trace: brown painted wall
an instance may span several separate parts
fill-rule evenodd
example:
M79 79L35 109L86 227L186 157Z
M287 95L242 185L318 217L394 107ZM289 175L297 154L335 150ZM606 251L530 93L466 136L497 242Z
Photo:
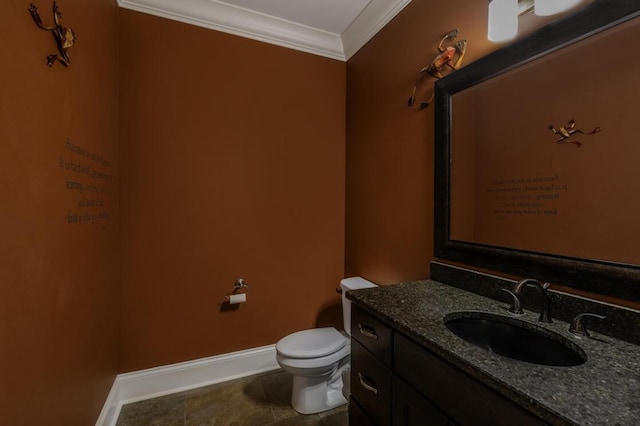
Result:
M460 29L460 37L469 41L464 63L468 63L496 48L486 39L487 3L459 0L440 2L414 0L347 63L347 148L346 273L360 275L377 282L386 283L425 278L429 276L428 264L433 255L433 163L434 139L433 109L407 108L407 101L419 70L430 63L437 54L437 46L443 35L455 28ZM426 78L419 87L417 101L427 99L431 94L433 79Z
M290 332L338 320L339 298L334 291L344 273L345 63L154 17L123 10L120 23L121 74L122 214L122 346L120 371L129 371L271 344ZM249 284L248 301L233 311L220 311L220 304L240 276Z
M0 197L2 201L0 212L0 346L0 425L86 425L95 423L116 374L118 293L117 278L118 194L117 95L117 8L113 0L66 0L61 2L62 23L76 30L77 44L69 50L73 65L66 69L59 63L47 68L46 56L57 50L52 35L37 28L28 12L29 2L10 0L2 4L4 45L0 92ZM51 1L35 0L45 24L52 23ZM69 223L70 216L82 216L82 223ZM68 181L82 185L83 191L73 184L67 188ZM109 218L99 218L93 214L109 214Z

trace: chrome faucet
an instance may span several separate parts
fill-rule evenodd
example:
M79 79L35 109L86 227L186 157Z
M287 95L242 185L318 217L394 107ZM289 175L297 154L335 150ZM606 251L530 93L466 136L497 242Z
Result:
M501 289L510 294L513 298L511 307L509 308L509 312L519 315L525 314L522 308L524 295L524 290L526 286L529 286L537 288L542 298L542 303L539 320L541 322L552 323L550 312L551 299L547 290L550 284L546 283L542 284L539 280L529 278L525 278L517 282L514 286L512 291L505 289Z

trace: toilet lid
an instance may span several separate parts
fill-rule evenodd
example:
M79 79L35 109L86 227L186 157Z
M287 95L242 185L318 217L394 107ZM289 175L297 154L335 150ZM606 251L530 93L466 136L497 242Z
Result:
M346 338L333 327L327 327L300 331L291 334L279 340L276 345L276 350L282 355L292 358L316 358L331 354L345 346L346 342Z

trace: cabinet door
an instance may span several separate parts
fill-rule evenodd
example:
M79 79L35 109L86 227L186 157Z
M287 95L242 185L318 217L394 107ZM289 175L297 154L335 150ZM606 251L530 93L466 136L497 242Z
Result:
M391 380L392 374L390 369L386 367L367 350L355 340L352 339L351 354L351 376L350 380L351 394L372 422L378 426L385 426L390 425L391 401Z
M399 333L395 333L394 342L394 371L401 377L437 406L451 418L463 425L486 426L539 426L546 425L543 421L526 410L475 379L443 359L418 345Z
M349 407L349 426L375 426L359 406L357 402L352 398L350 398Z
M451 424L447 416L425 398L418 393L396 376L394 375L392 393L393 393L392 412L392 426L447 426Z

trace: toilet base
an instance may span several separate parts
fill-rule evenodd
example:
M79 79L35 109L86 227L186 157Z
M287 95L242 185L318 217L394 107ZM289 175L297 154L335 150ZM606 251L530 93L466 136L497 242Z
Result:
M329 410L348 403L342 393L342 379L341 374L334 374L335 379L328 381L326 377L315 377L293 376L293 384L291 404L295 411L302 414L313 414Z

